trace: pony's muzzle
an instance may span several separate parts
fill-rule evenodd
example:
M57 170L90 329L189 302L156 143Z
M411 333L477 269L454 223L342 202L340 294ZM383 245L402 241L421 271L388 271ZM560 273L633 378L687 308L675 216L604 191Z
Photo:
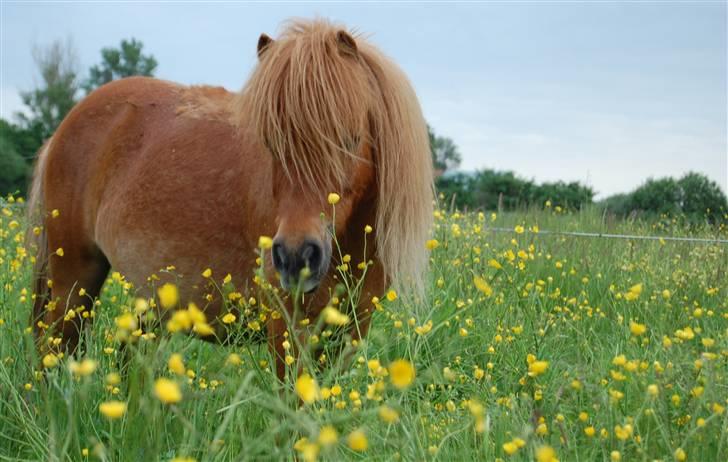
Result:
M272 249L272 258L274 267L280 275L281 286L286 290L307 293L312 292L317 289L328 268L331 256L331 249L319 241L312 239L305 239L301 245L294 248L289 247L282 238L275 238Z

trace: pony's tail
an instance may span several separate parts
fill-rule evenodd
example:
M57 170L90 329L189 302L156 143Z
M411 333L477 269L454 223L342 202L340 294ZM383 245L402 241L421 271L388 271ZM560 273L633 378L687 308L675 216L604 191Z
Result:
M49 255L47 233L44 225L45 209L43 200L44 194L43 186L48 153L51 142L50 138L41 148L38 154L29 193L26 219L27 227L25 239L25 245L31 255L35 255L32 279L33 295L33 308L30 321L37 335L39 331L38 322L42 318L46 301L50 298L50 290L47 283L48 261Z

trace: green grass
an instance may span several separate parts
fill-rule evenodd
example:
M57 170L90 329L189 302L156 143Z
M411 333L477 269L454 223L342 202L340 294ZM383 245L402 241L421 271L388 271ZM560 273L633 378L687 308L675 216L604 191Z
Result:
M440 245L432 251L431 271L424 300L382 298L367 340L351 350L353 364L342 364L333 350L326 349L328 367L317 367L318 358L299 358L324 392L339 384L343 393L302 406L290 381L280 385L271 371L267 347L247 341L247 321L232 324L238 345L219 346L157 328L155 339L137 339L124 350L117 337L116 317L133 304L133 289L120 280L108 281L95 312L95 322L84 338L86 356L99 362L91 376L74 377L65 358L43 374L29 328L31 249L22 257L22 205L1 203L0 230L0 460L170 460L180 456L203 460L292 460L318 454L319 460L533 460L539 447L551 446L560 460L611 460L617 450L622 460L674 460L682 449L688 461L728 460L728 377L728 245L569 237L529 232L534 224L543 230L728 237L726 227L689 228L669 219L646 223L607 220L594 212L560 213L547 209L497 216L438 212L434 234ZM402 391L384 373L391 362L403 357L416 367L415 383ZM153 392L156 378L170 377L182 386L183 398L177 405L162 404ZM124 417L110 421L99 412L99 404L113 399L128 403ZM275 297L258 288L256 306L249 305L247 293L240 303L253 317L262 303L274 310ZM168 370L167 361L172 353L182 354L190 377L177 377ZM327 447L315 443L323 425L334 426L339 441ZM349 433L362 429L369 447L361 453L346 444ZM549 364L544 373L529 377L528 354ZM399 421L387 424L378 415L383 404L399 412ZM490 296L474 287L473 276L482 277L492 289ZM488 232L488 225L512 229L524 225L526 233ZM307 327L328 345L321 322ZM632 335L630 321L646 325L645 334ZM110 386L104 379L111 372L120 372L121 382ZM638 283L643 289L634 301L624 297ZM505 453L511 442L523 443L512 456ZM230 354L238 354L243 364L230 364ZM657 385L658 396L648 394L648 385ZM432 329L425 333L419 328L430 321ZM350 298L343 294L341 312ZM494 258L503 268L488 264ZM593 426L594 437L584 433Z

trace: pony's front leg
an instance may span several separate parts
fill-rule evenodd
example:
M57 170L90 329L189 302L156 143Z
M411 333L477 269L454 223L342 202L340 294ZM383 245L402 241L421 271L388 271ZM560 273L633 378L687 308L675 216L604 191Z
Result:
M286 370L286 364L285 359L287 352L285 345L287 328L288 328L286 321L281 317L275 319L271 318L267 323L268 339L268 344L270 352L274 362L276 374L278 378L282 383L285 380Z

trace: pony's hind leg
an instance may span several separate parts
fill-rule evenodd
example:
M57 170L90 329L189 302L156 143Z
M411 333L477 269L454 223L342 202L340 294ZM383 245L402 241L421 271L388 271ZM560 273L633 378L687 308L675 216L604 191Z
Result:
M60 255L57 251L49 256L49 271L51 291L50 301L46 305L43 315L43 325L48 335L45 340L51 350L66 350L69 354L74 353L78 345L83 324L86 320L90 321L93 317L88 314L93 308L93 302L98 295L110 268L109 263L101 252L97 249L91 252L70 248L63 251Z

